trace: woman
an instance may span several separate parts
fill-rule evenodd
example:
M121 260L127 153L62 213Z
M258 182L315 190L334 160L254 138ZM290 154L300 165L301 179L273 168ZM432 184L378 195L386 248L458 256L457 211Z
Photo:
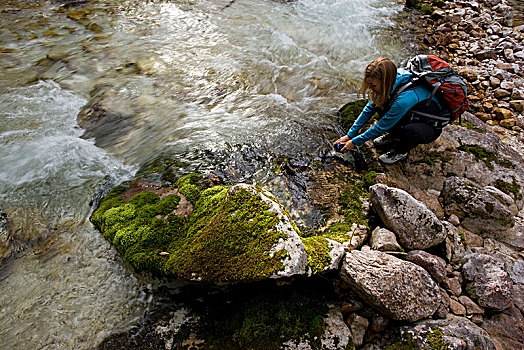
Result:
M345 153L369 140L374 140L375 147L380 148L388 147L389 152L381 155L378 159L385 164L392 164L407 158L409 151L418 145L433 142L441 135L443 123L418 115L415 111L431 114L439 114L442 108L436 98L431 99L431 91L423 86L415 86L408 84L411 80L411 73L402 69L398 69L392 61L384 57L380 57L369 64L365 69L363 83L358 93L368 97L369 101L346 135L334 142L345 144L341 151ZM380 118L377 123L363 133L356 135L363 126L376 112Z

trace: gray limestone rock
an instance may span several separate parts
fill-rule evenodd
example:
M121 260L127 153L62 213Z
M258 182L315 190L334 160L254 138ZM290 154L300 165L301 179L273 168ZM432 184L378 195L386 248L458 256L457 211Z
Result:
M513 284L508 274L504 269L504 261L489 255L475 253L466 256L464 259L465 263L463 266L463 274L466 284L466 290L470 297L478 302L480 306L495 310L503 310L509 307L513 304Z
M403 320L411 322L433 315L441 303L441 294L438 286L424 269L417 265L402 260L379 251L369 250L365 251L352 251L346 254L341 270L341 278L365 300L373 307L384 314L396 320Z
M400 244L409 249L425 249L439 244L445 240L446 234L444 227L440 221L436 216L428 207L405 191L397 188L389 187L383 184L377 184L370 187L370 199L373 206L386 226L397 234Z
M491 187L489 191L467 179L455 177L449 177L444 183L443 189L441 192L445 212L449 215L454 214L460 218L462 226L470 231L484 236L496 238L500 236L514 225L514 221L515 212L512 207L507 205L505 201L509 198L495 195Z
M429 272L433 279L438 283L439 283L445 279L447 273L445 260L441 258L424 251L420 250L413 250L415 251L410 251L406 257L406 260L414 263L422 267Z
M495 350L495 345L489 334L484 330L466 318L449 315L446 319L434 320L423 320L414 325L406 326L401 329L402 335L404 339L410 339L416 343L416 348L421 349L433 349L436 343L445 348L452 350Z

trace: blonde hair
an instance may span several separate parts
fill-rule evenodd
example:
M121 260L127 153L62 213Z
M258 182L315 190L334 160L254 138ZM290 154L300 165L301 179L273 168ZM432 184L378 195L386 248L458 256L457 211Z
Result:
M385 57L379 57L370 63L366 68L364 74L364 79L358 93L366 97L366 91L368 99L378 107L383 107L389 96L396 80L397 68L395 64L392 61ZM369 87L367 79L371 78L380 81L382 89L382 93L377 94L371 90L368 91Z

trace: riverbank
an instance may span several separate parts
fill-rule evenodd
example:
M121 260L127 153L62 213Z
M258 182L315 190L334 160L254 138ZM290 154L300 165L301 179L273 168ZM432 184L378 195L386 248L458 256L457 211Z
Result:
M524 141L524 14L518 2L505 0L483 0L470 2L456 1L451 2L433 1L424 3L408 1L406 3L423 11L416 23L421 25L416 32L419 44L426 52L435 54L449 61L452 65L467 81L470 101L469 111L489 125L500 135L509 135L517 137L520 142Z

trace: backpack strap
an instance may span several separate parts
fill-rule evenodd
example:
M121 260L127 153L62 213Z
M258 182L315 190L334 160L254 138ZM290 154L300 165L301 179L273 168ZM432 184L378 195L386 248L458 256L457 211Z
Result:
M414 78L406 83L396 87L396 88L392 93L388 99L384 107L380 108L377 112L381 118L382 117L383 117L391 107L394 101L402 92L407 91L416 87L416 82Z

